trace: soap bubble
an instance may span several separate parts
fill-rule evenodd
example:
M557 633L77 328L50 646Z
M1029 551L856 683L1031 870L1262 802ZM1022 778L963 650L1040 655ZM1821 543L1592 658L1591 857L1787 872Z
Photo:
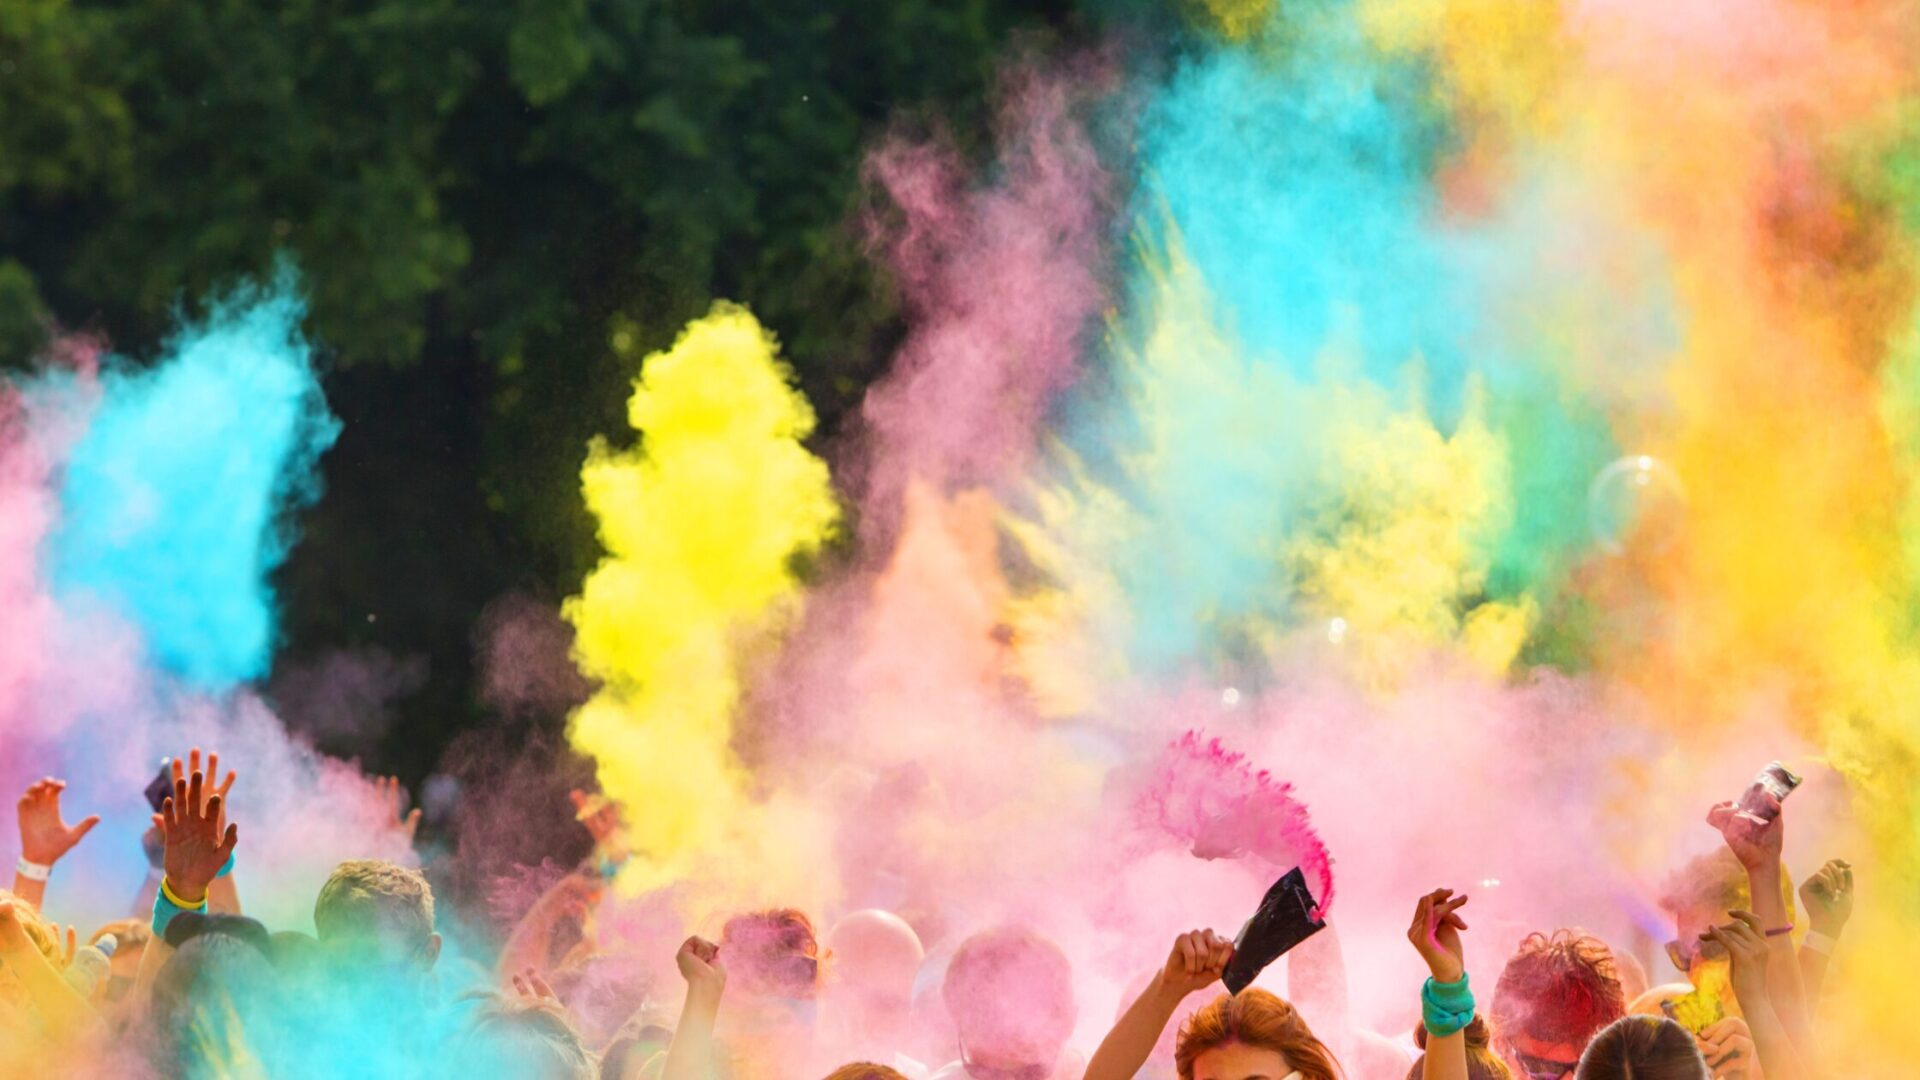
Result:
M1630 547L1655 552L1669 547L1678 538L1686 505L1686 492L1677 474L1661 461L1646 454L1621 458L1605 467L1596 477L1589 491L1590 525L1596 540L1608 552L1621 555Z
M1221 699L1224 707L1231 708L1238 706L1242 699L1241 693L1237 688L1229 687L1222 691Z

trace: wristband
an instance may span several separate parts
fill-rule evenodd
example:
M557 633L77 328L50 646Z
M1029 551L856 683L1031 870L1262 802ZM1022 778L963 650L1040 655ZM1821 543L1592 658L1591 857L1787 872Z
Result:
M234 868L237 852L230 853L229 857L216 874L216 878L228 876Z
M1442 1038L1458 1033L1468 1027L1474 1019L1475 1004L1465 973L1456 983L1440 983L1430 977L1422 988L1423 1023L1430 1036Z
M52 868L51 864L38 864L23 857L16 863L16 873L23 878L44 883L48 880Z
M161 881L159 895L163 896L172 904L184 910L204 910L208 904L205 896L198 903L189 903L172 890L169 880L163 876Z
M163 877L160 888L156 891L151 922L151 930L156 939L164 940L165 931L176 916L187 912L204 913L207 906L204 900L199 905L187 905L179 902Z
M1803 941L1803 948L1811 950L1821 955L1831 957L1838 941L1834 938L1817 930L1808 932Z
M1790 923L1780 927L1769 929L1765 931L1765 936L1769 938L1777 937L1791 934L1795 928L1793 924Z

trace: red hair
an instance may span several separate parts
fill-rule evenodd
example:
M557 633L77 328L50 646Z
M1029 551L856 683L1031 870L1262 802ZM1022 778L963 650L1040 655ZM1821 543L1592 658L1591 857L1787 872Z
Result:
M1504 969L1495 988L1490 1013L1496 1033L1504 1038L1517 1034L1545 1042L1585 1046L1594 1034L1625 1015L1624 993L1611 949L1602 940L1579 931L1559 930L1550 937L1536 932L1525 939Z
M1194 1063L1199 1056L1211 1050L1234 1043L1280 1052L1305 1080L1340 1080L1342 1074L1330 1051L1315 1037L1294 1006L1267 991L1250 987L1236 995L1222 995L1190 1017L1181 1028L1175 1054L1179 1080L1193 1080Z
M778 909L736 916L724 925L720 947L730 971L750 992L769 997L803 1000L816 998L821 981L820 966L822 959L813 925L807 915L797 909Z

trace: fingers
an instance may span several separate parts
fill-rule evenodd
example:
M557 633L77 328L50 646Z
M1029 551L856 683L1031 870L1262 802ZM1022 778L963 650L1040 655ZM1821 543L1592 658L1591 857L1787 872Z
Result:
M98 815L90 815L76 826L74 832L73 839L76 844L89 833L100 823L101 819Z
M1176 942L1176 951L1182 970L1189 975L1197 973L1199 969L1199 962L1195 944L1196 932L1180 935Z
M1724 831L1728 824L1734 817L1737 811L1736 804L1730 801L1715 804L1708 812L1707 819L1708 824L1717 829Z
M66 945L64 959L65 964L70 967L78 950L77 931L74 926L69 925L66 929L65 934Z
M1233 943L1229 940L1220 937L1209 929L1204 936L1208 946L1207 971L1223 972L1232 959L1234 951Z
M527 980L537 997L558 1001L557 995L551 987L537 971L529 968L527 974Z
M206 772L210 782L217 782L214 791L223 796L227 794L237 779L237 772L230 769L224 780L220 780L219 763L219 754L210 752Z
M187 783L185 807L188 814L195 817L204 816L204 774L196 768L191 774Z
M226 858L231 856L237 845L237 825L229 824L226 829L221 845L217 850L219 864L224 865Z

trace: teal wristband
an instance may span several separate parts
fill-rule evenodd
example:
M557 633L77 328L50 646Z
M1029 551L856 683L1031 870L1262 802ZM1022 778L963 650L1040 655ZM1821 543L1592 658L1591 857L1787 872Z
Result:
M168 898L165 887L156 891L151 921L151 930L155 937L164 940L164 935L167 927L176 916L187 912L204 913L207 909L205 902L193 908L184 908L174 903Z
M215 877L225 877L230 874L235 864L237 853L230 853L229 857L216 874Z
M1435 1037L1446 1037L1462 1031L1472 1023L1475 1013L1475 1003L1467 978L1464 974L1457 983L1440 983L1429 977L1422 990L1423 1022L1429 1034Z

